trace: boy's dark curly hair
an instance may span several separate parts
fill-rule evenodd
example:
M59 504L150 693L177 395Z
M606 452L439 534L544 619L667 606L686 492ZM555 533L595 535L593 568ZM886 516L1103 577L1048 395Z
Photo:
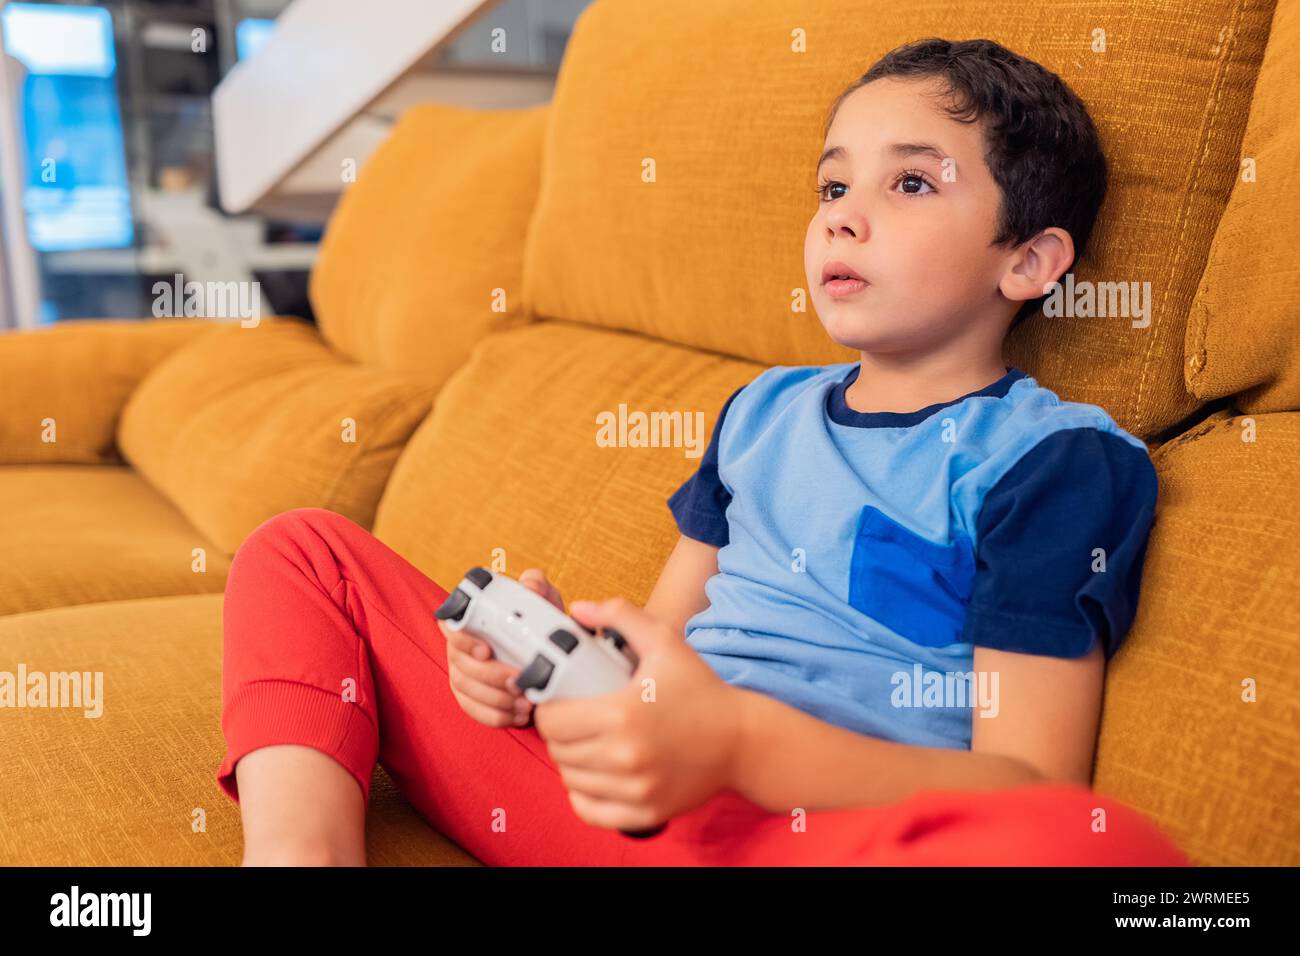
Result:
M1107 189L1107 166L1095 127L1082 101L1056 74L988 39L953 41L931 37L901 46L887 53L839 95L830 108L824 131L828 131L843 100L859 87L885 77L916 78L939 77L945 82L945 110L952 119L966 123L985 120L986 142L985 161L1001 191L1002 198L994 245L1014 245L1028 240L1047 227L1058 226L1071 234L1077 256L1082 256ZM1013 320L1012 328L1040 308L1045 296L1024 302Z

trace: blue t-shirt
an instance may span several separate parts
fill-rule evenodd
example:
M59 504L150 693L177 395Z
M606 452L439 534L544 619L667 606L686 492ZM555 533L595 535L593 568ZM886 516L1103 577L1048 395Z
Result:
M1157 478L1144 443L1119 427L1099 406L1064 401L1016 367L988 387L912 412L857 412L846 405L845 393L860 371L859 363L771 367L728 397L697 470L667 501L682 534L718 546L718 572L705 583L710 606L688 619L685 638L725 682L764 693L831 723L866 734L917 745L969 748L974 710L990 710L979 689L997 691L996 676L972 673L974 646L1058 657L1081 657L1100 639L1109 658L1124 639L1135 615L1146 548L1156 506Z

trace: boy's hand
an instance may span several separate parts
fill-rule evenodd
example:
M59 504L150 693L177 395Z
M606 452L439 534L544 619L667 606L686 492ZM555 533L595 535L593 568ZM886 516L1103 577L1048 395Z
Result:
M579 817L592 825L625 830L646 830L697 806L730 783L733 758L740 732L740 692L722 681L675 629L621 597L600 603L577 601L570 606L570 615L594 632L607 625L622 634L640 661L627 688L593 698L548 701L536 707L535 723L569 792L571 804Z
M439 619L438 624L447 641L449 679L453 695L466 713L481 723L494 727L524 727L530 723L534 706L512 682L521 670L492 659L492 648L488 642L464 630L450 630ZM561 594L540 569L533 568L524 571L518 579L521 584L538 593L563 612L564 608Z
M464 630L451 630L439 619L438 626L446 638L449 681L453 695L466 713L479 722L492 727L524 727L531 721L533 705L513 683L520 669L492 659L492 648L488 642Z
M545 574L541 569L531 568L521 573L518 579L520 583L544 597L561 611L565 611L564 603L558 588L546 578Z

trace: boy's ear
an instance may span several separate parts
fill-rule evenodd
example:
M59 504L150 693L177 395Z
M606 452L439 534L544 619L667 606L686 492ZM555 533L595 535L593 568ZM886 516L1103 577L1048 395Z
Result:
M1046 287L1060 278L1074 261L1075 253L1072 238L1066 230L1058 227L1049 227L1018 247L999 283L999 289L1009 300L1026 301L1048 294Z

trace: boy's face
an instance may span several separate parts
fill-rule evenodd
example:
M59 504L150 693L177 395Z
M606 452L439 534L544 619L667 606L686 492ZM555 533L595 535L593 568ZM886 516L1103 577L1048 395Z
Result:
M999 283L1014 253L1007 247L992 247L1001 194L984 161L983 123L962 124L945 115L931 96L943 87L934 79L901 80L887 77L859 88L843 99L823 148L841 147L844 152L824 161L817 181L826 184L806 233L805 266L814 306L829 335L842 345L868 352L901 352L930 348L969 335L1001 336L1008 313L1007 299L999 293ZM836 296L823 282L823 268L830 261L843 261L868 283L865 287ZM912 152L916 145L934 146L937 152Z

